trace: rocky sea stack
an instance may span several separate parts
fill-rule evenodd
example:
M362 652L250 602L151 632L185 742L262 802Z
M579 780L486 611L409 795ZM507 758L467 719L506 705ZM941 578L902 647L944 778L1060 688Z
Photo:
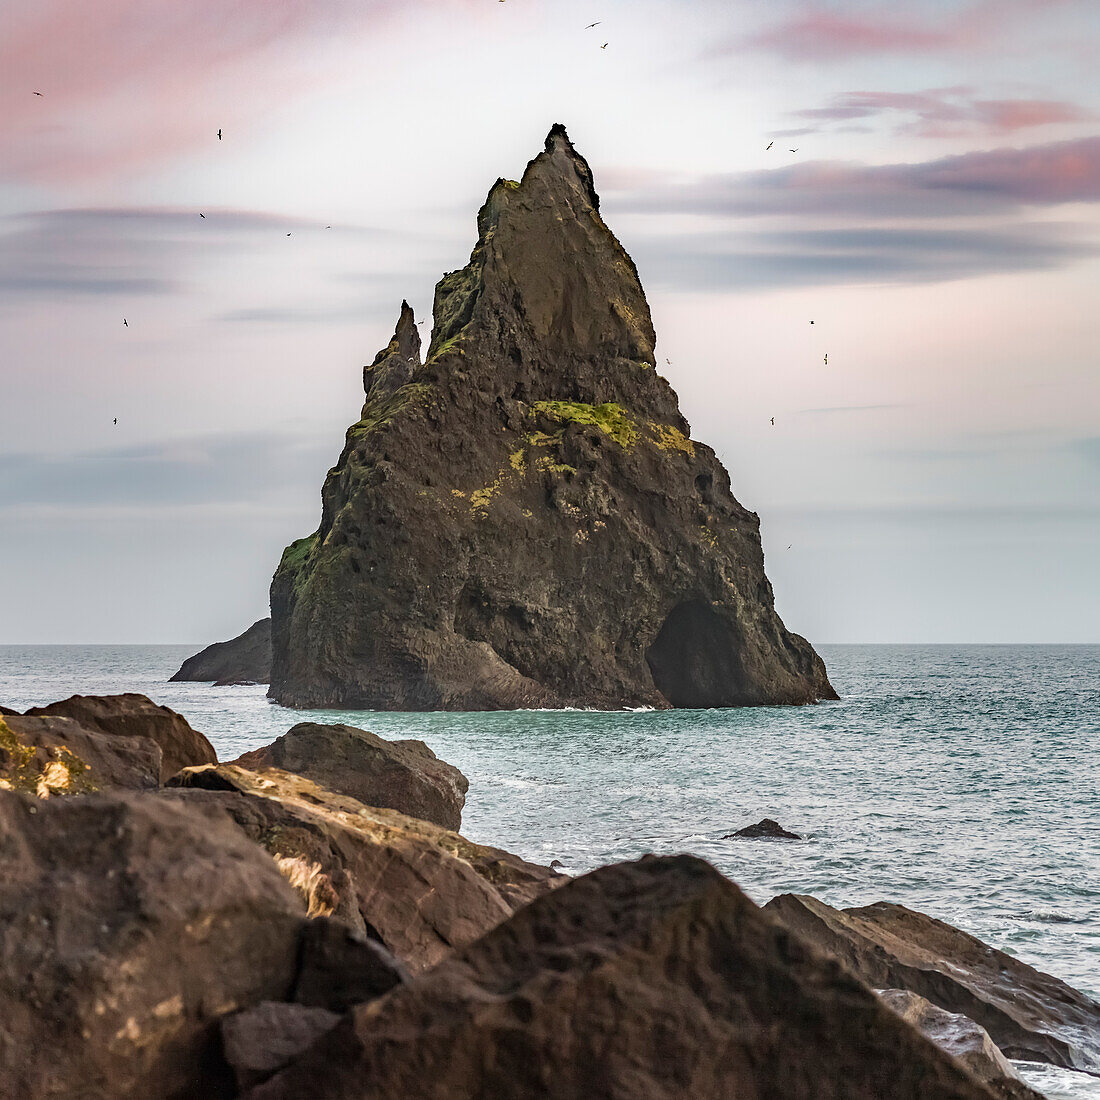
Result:
M431 346L424 361L413 311L404 303L393 340L363 372L367 402L324 486L320 529L286 548L272 584L272 698L292 706L452 710L576 706L706 707L808 703L834 696L823 663L808 642L784 629L764 569L758 518L732 496L729 476L710 448L692 440L672 387L656 372L653 323L634 263L602 220L589 166L557 124L519 182L497 180L478 216L478 241L467 267L443 276L436 288Z

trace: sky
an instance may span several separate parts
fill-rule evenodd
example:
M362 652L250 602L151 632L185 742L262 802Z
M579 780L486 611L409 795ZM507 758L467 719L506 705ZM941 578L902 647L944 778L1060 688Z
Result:
M694 430L727 464L738 500L760 514L767 571L786 625L816 642L1100 642L1100 6L1093 0L714 0L41 0L0 10L0 643L203 643L233 636L266 613L268 582L285 544L316 529L320 486L362 404L361 368L391 336L402 297L429 317L435 280L468 260L478 207L497 176L516 178L558 120L592 165L605 219L637 262L658 331L658 361Z

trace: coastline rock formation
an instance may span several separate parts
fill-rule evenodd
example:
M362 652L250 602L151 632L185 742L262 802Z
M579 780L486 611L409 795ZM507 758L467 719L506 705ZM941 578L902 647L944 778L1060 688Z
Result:
M11 715L0 719L0 789L11 790L43 798L87 793L114 788L137 790L155 789L159 786L163 756L158 745L149 738L111 735L87 730L70 717Z
M808 642L784 629L764 569L758 517L734 500L726 471L710 448L693 440L672 388L656 371L654 328L634 263L602 220L590 169L558 124L519 181L497 180L478 216L478 240L467 266L444 276L436 287L431 345L423 362L413 311L404 303L393 339L364 372L366 404L323 488L318 532L287 547L272 582L272 699L290 706L412 710L584 706L712 707L807 703L835 697L822 662Z
M439 759L423 741L408 739L389 742L368 731L344 725L300 723L268 746L246 753L231 763L255 771L269 766L298 774L333 792L347 795L369 806L389 808L457 832L469 782L459 769Z
M877 991L882 1001L902 1018L915 1027L938 1047L962 1063L972 1075L995 1088L1010 1083L1016 1088L1020 1082L1019 1075L982 1027L963 1015L947 1012L916 994L903 990L885 989Z
M213 681L215 686L226 686L236 684L268 684L270 679L271 659L271 620L267 618L256 622L242 634L231 640L211 644L185 661L177 672L170 678L170 682L193 681L201 682Z
M164 782L182 768L216 762L217 758L214 748L205 736L192 728L184 717L167 707L156 704L143 695L134 692L107 696L87 696L75 695L65 700L29 709L26 716L59 717L71 718L86 730L114 737L144 738L154 741L161 749L160 781Z
M267 850L304 899L311 916L332 916L374 939L415 972L434 965L452 950L465 946L506 919L517 908L569 879L504 851L473 843L459 834L391 810L367 806L350 797L323 788L301 776L270 767L250 769L224 764L184 770L171 780L168 794L192 805L215 806L227 811L249 838Z
M736 886L703 861L682 855L603 867L533 902L500 926L429 972L368 1005L355 1006L335 1027L276 1076L246 1094L253 1100L348 1100L369 1095L374 1100L451 1100L455 1097L493 1097L497 1100L636 1097L795 1100L989 1100L995 1094L896 1015L845 969L801 941L756 907ZM1017 1097L1038 1099L1021 1085Z
M125 1097L232 1096L232 1081L220 1053L217 1017L240 1008L289 995L294 981L304 909L269 857L247 839L224 815L201 814L152 794L110 794L42 801L0 791L0 1095L7 1097Z
M1044 973L952 926L892 902L838 910L810 896L789 894L775 898L764 907L802 938L837 958L872 987L901 989L920 995L945 1011L960 1014L982 1026L1007 1058L1043 1062L1100 1075L1100 1005L1060 980Z

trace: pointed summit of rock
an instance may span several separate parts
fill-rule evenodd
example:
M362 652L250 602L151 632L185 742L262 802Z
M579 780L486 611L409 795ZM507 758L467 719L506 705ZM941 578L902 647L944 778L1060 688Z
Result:
M367 402L322 490L322 518L318 532L287 547L272 584L273 662L271 696L288 705L391 709L485 709L536 706L716 706L806 702L835 697L819 656L779 621L764 571L758 518L733 499L728 475L710 448L693 440L672 388L655 370L653 324L635 265L600 216L592 171L557 124L519 181L497 180L478 214L478 239L466 267L443 276L436 288L432 341L423 364L412 310L404 302L394 337L363 375Z
M408 302L403 300L395 332L389 344L377 354L372 364L364 367L363 382L365 392L368 398L390 396L411 380L414 370L421 365L421 340L416 325L413 311Z

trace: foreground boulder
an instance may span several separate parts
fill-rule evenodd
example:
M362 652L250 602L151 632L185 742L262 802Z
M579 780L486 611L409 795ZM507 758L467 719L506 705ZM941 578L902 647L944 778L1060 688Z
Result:
M71 718L87 730L118 737L147 738L159 745L162 754L160 777L162 782L184 767L216 762L216 752L205 736L192 728L184 717L167 707L155 704L144 695L133 693L103 696L73 696L68 699L28 710L28 716L59 716Z
M920 995L947 1012L962 1014L982 1026L1009 1059L1047 1062L1096 1074L1100 1072L1100 1005L1056 978L1043 973L952 926L897 904L883 903L840 911L806 895L781 895L764 907L799 935L843 961L866 982L874 987L903 989Z
M918 995L905 990L887 989L878 991L883 1002L903 1019L915 1027L938 1047L962 1063L972 1075L996 1088L1008 1082L1017 1083L1021 1080L1010 1063L983 1028L965 1016L945 1011Z
M232 1095L233 1078L221 1055L218 1017L263 1001L285 999L294 987L304 909L271 860L222 814L194 810L152 794L97 795L40 802L0 791L0 1095L7 1097L215 1097Z
M233 763L249 769L275 767L299 774L334 792L346 794L367 805L393 809L452 830L459 829L468 781L458 769L437 758L424 742L417 740L387 741L370 732L345 725L298 724L272 744L242 755Z
M359 1006L286 1069L248 1094L254 1100L296 1100L304 1096L335 1100L408 1100L571 1098L717 1098L771 1100L989 1100L994 1094L882 1004L868 988L761 912L739 889L702 861L685 856L604 867L538 900L435 970L367 1006Z
M226 1018L221 1023L225 1059L233 1069L239 1088L246 1089L266 1079L304 1051L339 1022L341 1016L325 1009L281 1002L266 1002Z
M179 670L170 678L170 682L189 681L205 682L214 681L215 686L256 683L265 684L270 680L271 658L271 619L264 619L257 622L236 638L223 642L214 643L184 661Z
M118 788L136 790L157 788L161 772L161 750L155 742L145 737L122 737L87 730L73 719L64 717L35 717L16 714L0 717L0 788L44 798Z
M336 917L378 941L414 971L432 967L454 949L469 944L508 917L518 907L566 880L563 876L497 849L474 844L456 833L388 809L368 807L347 796L328 791L301 776L270 767L251 771L232 764L184 770L171 781L176 797L198 804L224 807L249 837L264 847L306 900L311 915Z
M764 571L758 517L732 496L729 476L710 447L694 441L671 386L657 373L651 315L633 262L601 218L591 169L557 124L519 181L497 180L477 218L478 238L467 267L444 276L436 286L431 345L423 362L413 310L403 305L394 337L365 373L366 403L324 485L319 529L286 549L272 582L272 699L289 706L403 710L586 706L716 707L835 699L822 661L806 640L785 630Z

